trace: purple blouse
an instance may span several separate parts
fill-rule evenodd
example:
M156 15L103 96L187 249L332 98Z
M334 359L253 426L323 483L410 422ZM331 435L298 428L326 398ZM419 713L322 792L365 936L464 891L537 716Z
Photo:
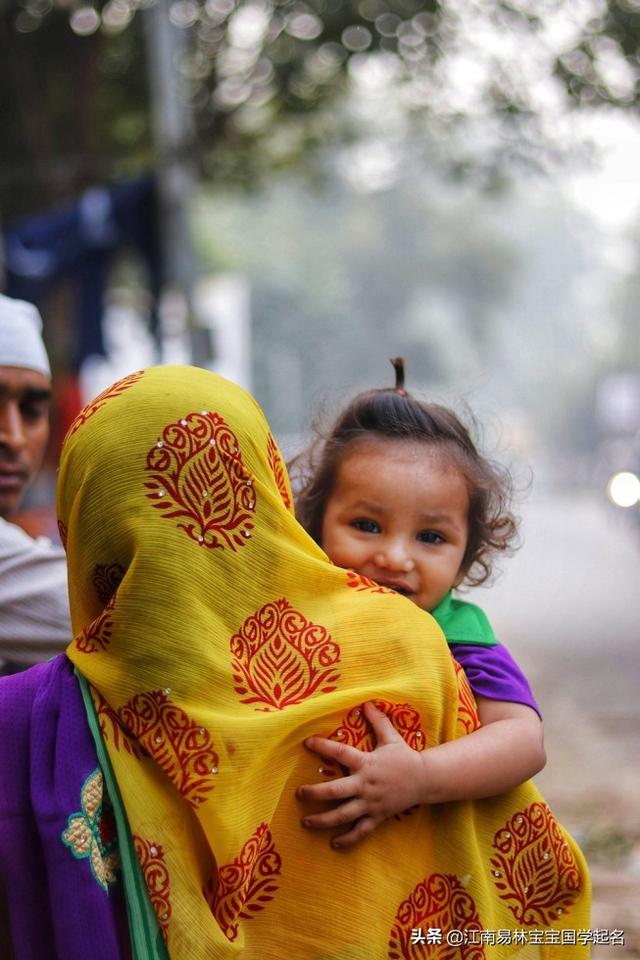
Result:
M123 891L119 877L117 842L87 721L83 700L70 662L63 655L23 672L0 680L0 881L8 908L14 960L125 960L130 956Z
M505 646L499 643L492 646L482 646L478 644L452 643L448 644L454 657L464 669L474 694L490 699L520 703L530 707L541 717L540 711L527 680Z

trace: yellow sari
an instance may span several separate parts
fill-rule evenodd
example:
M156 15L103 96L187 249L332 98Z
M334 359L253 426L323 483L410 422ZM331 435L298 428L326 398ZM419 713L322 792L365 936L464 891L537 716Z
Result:
M68 556L73 640L66 653L89 683L147 888L169 956L174 960L244 957L251 960L369 960L423 957L472 960L586 957L589 948L571 944L572 931L589 926L589 880L581 853L530 783L496 799L418 808L386 823L356 848L338 853L330 848L327 835L301 829L296 787L336 773L303 748L303 739L314 732L370 749L373 741L362 715L362 703L375 699L413 749L422 750L464 734L477 723L473 699L434 620L402 597L332 565L295 521L287 473L269 427L256 402L240 388L201 368L157 367L127 376L96 398L71 425L61 458L57 513Z

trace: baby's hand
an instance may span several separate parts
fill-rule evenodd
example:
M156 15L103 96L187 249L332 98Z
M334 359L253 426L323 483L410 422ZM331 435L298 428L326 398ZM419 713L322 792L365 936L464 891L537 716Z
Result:
M308 738L304 744L310 750L349 769L349 775L328 782L302 786L297 791L297 797L302 800L339 801L330 811L306 816L302 819L302 825L307 828L326 829L351 824L351 828L333 838L332 847L340 848L353 846L374 830L382 821L411 807L420 802L419 789L422 770L421 754L413 750L403 739L386 716L371 703L366 703L364 707L365 715L375 733L377 745L373 752L363 752L345 744L315 736Z

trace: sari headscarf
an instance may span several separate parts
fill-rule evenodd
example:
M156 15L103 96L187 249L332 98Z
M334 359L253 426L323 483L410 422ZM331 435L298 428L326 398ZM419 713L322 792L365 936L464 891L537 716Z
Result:
M363 702L374 699L413 748L420 751L465 733L478 723L473 700L436 623L404 598L331 563L295 521L286 468L257 402L240 388L202 369L175 366L149 369L122 379L90 404L71 427L61 458L58 501L60 529L67 548L74 639L67 654L90 684L102 732L160 930L171 960L208 960L241 956L250 960L357 960L422 956L456 958L567 957L560 938L568 931L588 926L588 879L580 852L530 784L496 800L416 808L386 823L355 849L338 853L329 847L327 834L302 830L296 787L341 772L303 749L303 738L317 732L369 750L374 745L362 713ZM529 936L500 946L482 944L479 931L518 930ZM451 929L463 930L477 945L445 945ZM428 930L442 930L442 945L421 943ZM588 955L579 945L571 948L573 957Z

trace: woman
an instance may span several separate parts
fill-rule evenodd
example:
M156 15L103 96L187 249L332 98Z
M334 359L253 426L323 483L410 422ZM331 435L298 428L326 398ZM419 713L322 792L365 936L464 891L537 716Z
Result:
M57 799L28 871L47 919L49 954L22 946L30 924L20 921L21 903L11 902L16 960L86 957L68 941L87 914L121 946L103 957L127 956L116 885L115 817L133 956L194 960L240 956L253 960L367 960L386 957L564 958L563 931L588 927L588 876L580 853L530 784L499 799L409 810L347 853L332 852L323 836L301 829L297 787L338 773L302 747L305 738L317 732L370 750L373 740L361 708L373 699L414 749L421 750L464 734L478 721L472 698L434 621L400 596L332 566L294 520L286 471L262 413L247 393L209 372L187 367L159 367L125 377L93 401L70 428L61 460L58 494L59 525L67 550L74 638L66 653L79 675L76 681L64 659L41 668L29 691L0 686L0 734L18 730L16 749L30 751L29 776L13 754L12 773L33 825L41 815L33 773L47 769L48 793ZM74 682L84 698L86 721L75 720L79 738L92 731L97 757L81 766L57 727L70 714L61 691ZM16 792L7 784L0 791L0 863L9 895L20 852L4 841ZM61 861L101 891L100 909L58 873ZM42 744L29 720L46 691L51 697ZM74 802L65 795L70 782L79 790ZM587 948L574 946L572 957L588 956ZM57 945L62 925L67 931L65 948ZM494 931L494 944L482 940L482 931ZM76 899L69 915L65 893ZM504 931L525 930L515 938Z

